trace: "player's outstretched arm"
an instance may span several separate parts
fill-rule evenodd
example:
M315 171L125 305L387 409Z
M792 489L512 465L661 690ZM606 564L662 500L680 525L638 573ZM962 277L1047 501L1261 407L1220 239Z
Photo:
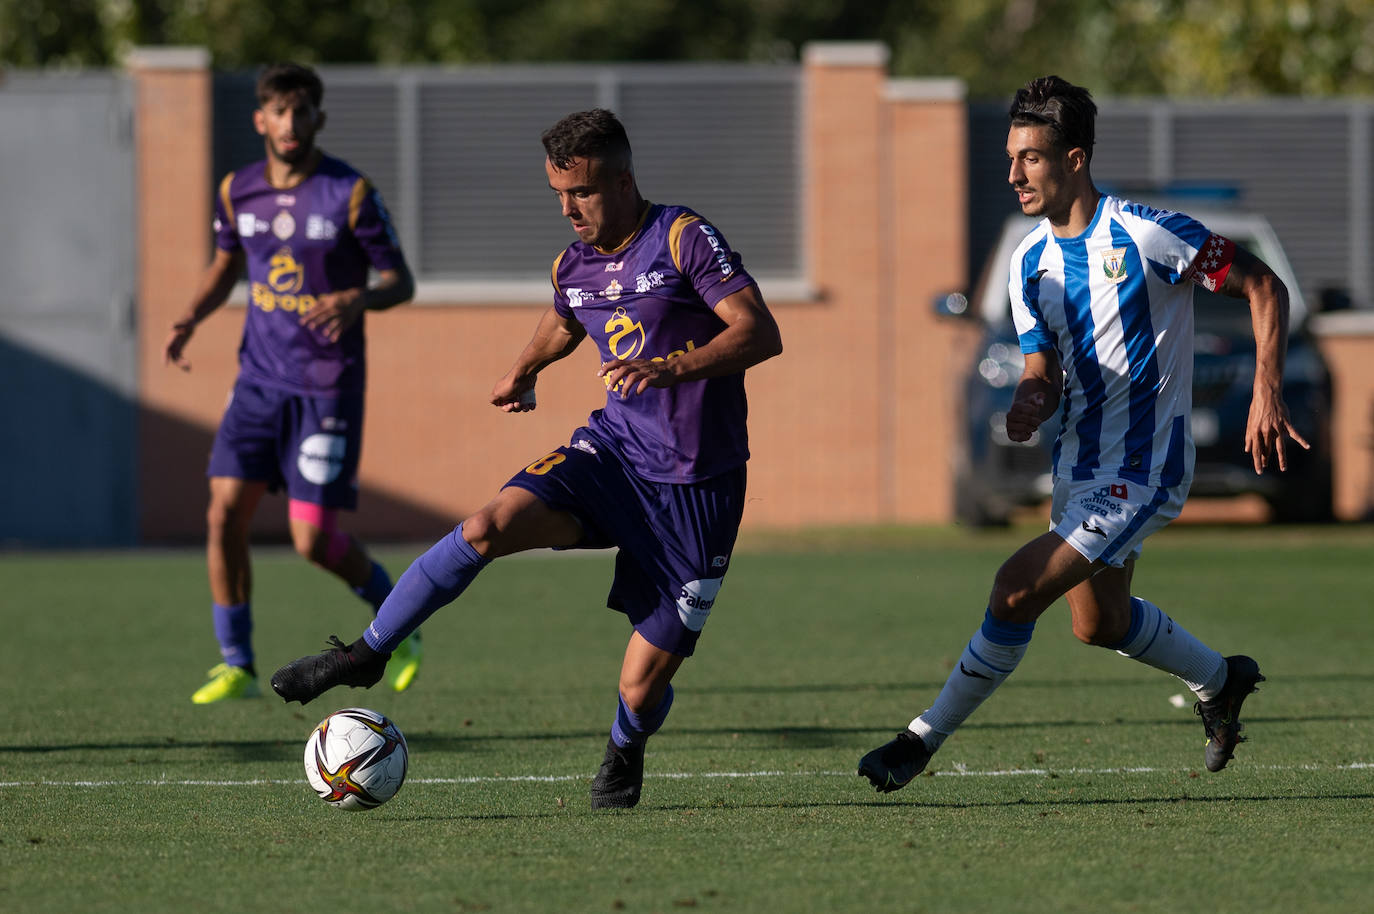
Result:
M1217 290L1225 295L1249 299L1252 318L1252 327L1256 343L1256 366L1246 434L1245 451L1251 455L1256 474L1269 467L1271 451L1281 471L1287 470L1286 439L1290 438L1306 450L1311 446L1293 427L1282 393L1282 378L1286 352L1289 316L1289 295L1285 285L1269 266L1244 249L1237 247L1230 270Z
M1027 441L1043 422L1057 410L1063 385L1062 370L1058 354L1054 349L1025 354L1025 366L1006 416L1006 432L1011 441L1022 442Z
M609 389L619 389L622 397L640 393L652 386L662 388L689 381L737 373L780 354L783 348L779 329L755 284L725 297L716 304L714 311L728 326L705 345L669 359L658 361L648 359L612 360L600 366L599 375L606 377Z
M190 370L192 364L185 358L184 350L197 325L222 305L227 299L243 269L244 256L241 250L232 252L217 248L214 257L202 276L198 289L186 313L173 324L164 346L164 365L175 365L185 371Z
M489 402L507 412L520 412L536 409L534 390L538 373L549 364L563 358L575 350L587 333L575 319L561 317L555 309L549 308L541 317L534 334L509 371L495 384Z

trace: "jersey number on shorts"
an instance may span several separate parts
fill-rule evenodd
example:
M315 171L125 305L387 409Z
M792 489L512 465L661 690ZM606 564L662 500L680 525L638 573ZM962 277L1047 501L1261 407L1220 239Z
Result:
M567 457L563 454L556 451L548 454L542 458L525 468L525 472L536 475L542 475L546 474L555 466L565 461Z

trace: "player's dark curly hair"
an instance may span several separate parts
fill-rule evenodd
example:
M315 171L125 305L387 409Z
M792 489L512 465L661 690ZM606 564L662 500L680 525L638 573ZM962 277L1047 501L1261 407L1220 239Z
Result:
M549 160L558 169L567 170L575 159L598 159L618 172L632 171L632 152L625 128L610 110L596 108L567 115L542 134L541 139Z
M324 91L322 81L313 69L301 64L290 62L270 64L260 73L256 87L256 94L260 106L265 105L274 98L300 91L306 92L314 107L320 108Z
M1050 126L1057 147L1064 151L1075 148L1083 148L1089 161L1091 161L1095 136L1095 118L1097 109L1088 90L1071 84L1058 76L1052 75L1032 80L1017 92L1009 111L1011 126Z

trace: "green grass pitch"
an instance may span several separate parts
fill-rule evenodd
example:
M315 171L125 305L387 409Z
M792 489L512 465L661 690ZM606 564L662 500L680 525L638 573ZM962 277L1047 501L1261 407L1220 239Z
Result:
M644 798L637 810L592 813L586 796L614 711L616 676L628 626L604 605L610 554L536 555L499 561L425 627L427 662L411 692L336 690L304 709L270 698L196 708L188 698L216 660L202 560L198 553L0 554L0 910L17 912L490 911L1236 912L1369 910L1374 870L1374 529L1173 528L1150 540L1134 587L1218 650L1253 654L1269 679L1245 706L1249 740L1222 774L1202 768L1202 729L1174 678L1073 640L1063 603L1048 611L1018 672L935 757L931 773L893 795L875 795L855 773L857 759L928 705L979 620L995 568L1035 531L857 530L744 538L697 655L678 674L676 707L649 747ZM300 754L311 727L327 712L356 704L391 715L408 735L412 768L399 796L375 812L345 813L319 802L305 784ZM256 557L255 639L261 673L320 646L332 631L351 641L367 613L341 585L278 548ZM416 550L391 548L378 554L398 574Z

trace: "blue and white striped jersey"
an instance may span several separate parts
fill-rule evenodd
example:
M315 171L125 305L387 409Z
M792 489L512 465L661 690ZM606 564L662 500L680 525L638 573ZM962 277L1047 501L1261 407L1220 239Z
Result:
M1193 282L1215 287L1217 273L1212 258L1224 257L1228 268L1234 247L1188 216L1103 195L1087 231L1075 238L1055 238L1046 219L1036 226L1012 255L1009 284L1013 318L1023 353L1057 349L1065 374L1059 437L1054 446L1054 474L1061 478L1076 480L1117 478L1155 486L1174 486L1192 480L1194 450L1189 423L1193 365Z

